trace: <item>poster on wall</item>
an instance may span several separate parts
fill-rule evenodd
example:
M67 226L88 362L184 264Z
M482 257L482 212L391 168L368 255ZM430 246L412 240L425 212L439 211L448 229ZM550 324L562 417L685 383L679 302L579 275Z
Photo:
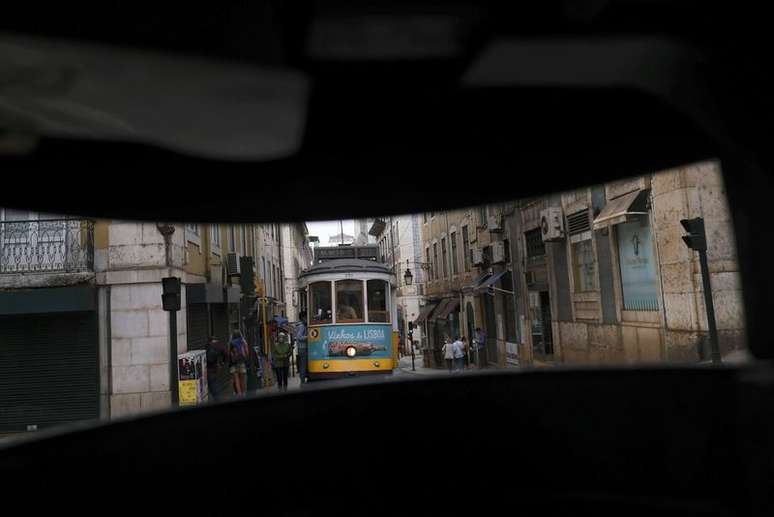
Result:
M506 342L506 361L508 364L519 365L518 348L518 344Z
M658 311L658 298L657 279L650 224L647 217L641 217L635 220L617 225L618 247L624 310L641 311Z
M200 404L206 400L208 391L206 376L206 352L202 350L197 350L178 355L178 389L179 405L183 406Z

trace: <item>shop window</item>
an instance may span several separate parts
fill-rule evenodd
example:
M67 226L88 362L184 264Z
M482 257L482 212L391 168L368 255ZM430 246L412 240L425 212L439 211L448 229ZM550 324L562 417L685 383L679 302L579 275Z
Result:
M651 232L651 227L647 216L616 226L618 244L619 262L623 303L624 310L648 311L658 311L658 292L656 271Z

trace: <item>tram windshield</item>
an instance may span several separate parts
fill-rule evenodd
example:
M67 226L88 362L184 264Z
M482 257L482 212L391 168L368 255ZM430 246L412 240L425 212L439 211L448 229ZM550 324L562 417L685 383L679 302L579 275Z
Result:
M382 280L367 280L367 286L368 316L369 322L389 322L389 317L387 301L387 283Z
M336 319L337 323L360 323L364 322L364 306L363 283L359 280L344 280L335 282L336 290Z
M311 309L310 316L312 324L328 324L332 323L332 308L331 285L329 281L311 283L309 287L310 297L310 305Z

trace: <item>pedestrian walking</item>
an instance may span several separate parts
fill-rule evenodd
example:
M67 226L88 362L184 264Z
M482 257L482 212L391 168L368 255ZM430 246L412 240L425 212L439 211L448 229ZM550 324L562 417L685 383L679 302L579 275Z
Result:
M458 338L454 343L454 351L455 371L460 372L464 370L465 346L466 337Z
M444 344L441 350L445 360L449 373L453 373L454 367L454 361L455 357L454 352L454 346L449 337L447 335L444 339Z
M308 340L306 318L306 312L301 312L299 316L300 320L299 324L296 329L295 335L297 351L297 359L300 382L302 384L306 383L307 372L307 362Z
M237 330L233 332L229 347L230 372L233 380L235 394L238 396L244 396L246 392L247 363L248 357L248 346L240 331Z
M480 327L476 327L476 336L477 342L476 347L478 363L478 368L483 368L487 365L486 342L487 337L485 332Z
M215 336L210 336L205 348L206 356L206 371L209 394L213 401L219 398L217 383L217 377L218 371L226 364L226 354L225 349Z
M292 351L288 335L284 330L281 330L272 345L272 353L271 360L277 382L278 389L281 391L287 391L290 357Z

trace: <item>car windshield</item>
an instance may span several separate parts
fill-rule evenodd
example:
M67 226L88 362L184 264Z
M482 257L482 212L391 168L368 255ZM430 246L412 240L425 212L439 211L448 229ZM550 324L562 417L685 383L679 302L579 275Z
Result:
M268 224L157 223L71 216L10 208L0 209L0 433L6 438L82 420L107 420L171 407L203 405L327 383L395 380L500 370L517 372L558 366L735 363L746 360L744 313L733 229L719 161L712 160L563 192L491 204L409 214L378 215L359 219Z

